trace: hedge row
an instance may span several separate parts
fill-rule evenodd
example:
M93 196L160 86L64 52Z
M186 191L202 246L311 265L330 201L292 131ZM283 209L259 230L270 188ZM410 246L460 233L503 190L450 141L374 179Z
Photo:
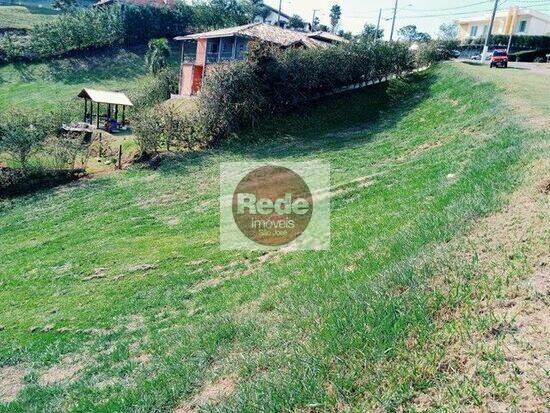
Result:
M107 8L95 9L79 9L73 12L61 15L56 19L50 22L36 26L30 30L28 36L7 35L0 38L0 60L12 61L17 60L30 60L63 55L70 52L100 48L113 45L122 44L128 45L142 43L151 38L158 37L171 37L185 32L192 20L192 7L180 2L173 9L145 6L127 5L123 7L116 5Z
M517 49L546 49L550 48L550 36L542 36L514 35L512 38L512 48ZM494 46L507 46L509 39L509 35L492 35L489 43ZM475 38L473 39L468 39L463 42L463 45L484 45L484 38Z
M183 2L177 2L173 8L135 5L128 4L123 6L115 5L106 8L90 9L78 9L61 15L49 22L35 26L24 36L13 34L0 35L0 63L21 60L32 60L62 55L72 52L100 48L113 45L124 44L128 45L144 43L151 38L168 37L184 34L193 27L196 31L223 23L211 17L216 15L216 9L207 5L188 5Z
M79 179L86 175L83 169L46 170L40 169L32 169L26 170L9 168L5 167L0 167L0 200L3 199L26 194L37 191L65 184Z
M168 117L163 117L165 124L161 127L177 130L179 144L188 147L220 141L241 129L258 124L264 117L289 111L325 93L340 87L358 83L380 80L391 75L401 76L420 66L424 66L443 57L446 53L433 43L424 45L416 52L409 51L409 44L394 42L362 42L345 44L324 49L292 49L281 51L261 43L250 42L247 61L231 63L211 73L206 77L197 102L197 109L175 120L178 124L177 128L172 127ZM156 139L151 139L151 124L159 121L160 114L142 117L141 125L137 125L136 133L143 142L142 149L155 150L160 146ZM158 132L159 138L166 135Z

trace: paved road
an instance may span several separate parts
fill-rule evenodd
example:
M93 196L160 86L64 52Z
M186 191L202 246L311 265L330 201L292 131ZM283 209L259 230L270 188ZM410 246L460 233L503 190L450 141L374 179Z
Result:
M550 63L540 63L518 62L509 62L507 67L519 70L528 70L537 74L550 75ZM458 59L456 60L471 64L482 64L478 61L467 59ZM486 61L486 64L489 65L489 61Z
M546 75L550 75L550 63L537 63L517 62L509 62L509 67L512 68L522 70L529 70L536 73Z

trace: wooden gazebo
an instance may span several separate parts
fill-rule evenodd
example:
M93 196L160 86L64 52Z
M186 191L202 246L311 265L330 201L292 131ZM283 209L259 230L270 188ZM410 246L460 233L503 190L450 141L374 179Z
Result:
M121 113L121 120L120 124L125 125L125 107L134 105L124 93L97 90L85 88L77 96L84 99L84 122L92 124L94 123L94 116L97 129L100 127L100 120L107 122L115 122L118 126L119 106L122 108ZM101 113L101 104L106 105L106 109L103 105L104 112ZM95 114L94 111L94 105L95 107Z

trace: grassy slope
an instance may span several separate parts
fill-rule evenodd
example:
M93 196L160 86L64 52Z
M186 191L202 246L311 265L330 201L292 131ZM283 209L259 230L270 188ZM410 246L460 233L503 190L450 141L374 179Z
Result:
M113 49L100 52L90 53L88 57L63 58L41 63L23 63L0 66L0 110L16 107L28 108L32 110L56 109L62 106L82 110L82 100L75 97L83 87L130 92L146 85L151 76L145 72L144 61L145 46L141 46L128 49ZM174 63L179 59L175 48L172 56Z
M288 120L280 127L261 131L267 143L245 147L233 144L216 151L189 155L153 171L135 169L13 201L4 205L0 219L0 312L5 330L0 333L0 364L12 364L25 369L27 385L9 409L22 412L32 406L49 410L147 411L172 408L197 392L204 385L225 376L238 382L237 390L216 407L248 411L337 406L397 406L410 398L415 389L429 387L427 372L438 363L438 352L426 353L421 365L400 363L412 333L421 347L434 331L433 316L443 304L437 292L424 288L429 272L420 271L412 259L430 252L432 244L447 241L478 216L488 213L500 203L500 195L511 189L517 178L524 143L534 136L505 117L493 84L477 82L461 69L447 65L418 77L410 86L413 97L388 110L382 87L329 100L318 108ZM291 253L262 262L256 253L220 251L217 247L218 162L247 159L307 160L312 158L330 161L333 186L368 176L369 187L347 184L347 190L332 199L332 246L331 251ZM52 386L41 386L38 379L47 367L58 364L64 354L75 354L84 367L75 379ZM136 268L137 264L152 264L148 270Z
M53 14L47 12L43 13L38 10L30 11L27 7L19 6L6 6L0 5L0 29L6 28L19 29L29 29L38 24L47 22L54 18Z

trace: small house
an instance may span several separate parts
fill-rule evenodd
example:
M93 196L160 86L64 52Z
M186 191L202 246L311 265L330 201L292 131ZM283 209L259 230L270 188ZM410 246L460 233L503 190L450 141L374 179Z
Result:
M213 70L221 64L236 60L244 60L248 47L248 43L253 40L260 41L283 48L296 47L311 48L328 47L334 43L347 42L347 40L328 32L317 31L313 32L303 32L290 30L265 23L253 23L245 25L227 28L206 32L176 37L175 40L182 41L182 53L179 86L179 96L190 96L195 94L200 90L203 78L208 75L209 71Z

